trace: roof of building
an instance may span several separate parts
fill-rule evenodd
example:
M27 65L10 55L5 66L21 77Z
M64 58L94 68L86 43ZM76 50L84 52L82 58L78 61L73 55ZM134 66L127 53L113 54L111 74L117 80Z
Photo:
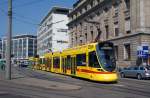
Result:
M30 38L37 38L37 36L33 35L24 34L22 35L17 35L12 37L12 39L23 38L29 37ZM2 38L2 40L6 40L7 37L6 36Z
M44 18L44 20L43 18L40 24L42 24L52 13L63 14L69 15L68 14L70 9L69 8L61 7L56 7L56 6L52 8Z
M23 38L28 37L33 38L37 38L37 36L33 35L23 34L25 35L19 35L13 36L14 39L19 38Z
M73 4L73 7L75 7L82 1L84 0L79 0Z

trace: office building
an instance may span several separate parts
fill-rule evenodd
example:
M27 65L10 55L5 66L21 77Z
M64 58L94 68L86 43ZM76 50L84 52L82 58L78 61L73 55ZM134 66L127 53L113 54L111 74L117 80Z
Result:
M12 51L11 49L12 52L12 60L15 61L23 61L28 60L29 56L30 57L36 56L37 52L37 37L32 35L20 35L12 37L12 44L11 42L12 46L11 45L12 49L11 47ZM6 38L3 38L2 41L2 58L5 59L6 57Z
M68 21L68 17L67 14L69 13L69 9L67 8L55 7L54 6L42 20L38 29L37 36L37 51L40 56L41 56L46 53L49 52L62 51L64 49L68 48L68 46L69 42L68 44L69 39L68 30L67 24L69 20Z

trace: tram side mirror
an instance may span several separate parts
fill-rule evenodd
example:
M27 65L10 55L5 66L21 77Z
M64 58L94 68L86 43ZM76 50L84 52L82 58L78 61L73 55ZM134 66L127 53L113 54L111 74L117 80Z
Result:
M116 62L117 61L116 58L112 58L112 60L111 58L112 62Z

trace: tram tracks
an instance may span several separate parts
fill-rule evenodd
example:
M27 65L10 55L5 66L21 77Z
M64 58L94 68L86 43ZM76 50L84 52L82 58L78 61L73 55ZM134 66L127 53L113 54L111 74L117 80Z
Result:
M13 83L14 84L4 81L6 82L0 82L0 87L1 85L0 91L9 92L11 94L15 94L25 96L37 98L51 98L50 95L57 96L57 98L63 98L61 97L70 98L83 98L81 97L65 93L63 93L67 91L51 90L53 89L51 89L39 87L31 86L24 85Z
M82 86L83 88L88 86L89 87L97 88L98 89L105 89L115 91L124 93L128 93L133 94L140 95L148 97L150 97L150 90L149 88L145 88L144 89L144 84L146 87L150 85L149 84L145 84L141 82L138 83L138 84L143 86L143 87L132 86L132 84L130 85L131 84L127 84L121 81L122 82L118 82L121 84L126 86L117 86L113 84L104 84L86 81L82 82L84 81L77 82L71 81L69 79L69 81L62 79L52 79L53 82L54 81L59 82L72 84L75 85ZM30 77L34 76L34 78L38 78L46 80L51 80L50 78L47 78L47 75L45 78L45 74L43 74L39 77L36 77L38 73L36 75L33 71L33 73L28 71L30 73L23 72L28 76L32 76Z

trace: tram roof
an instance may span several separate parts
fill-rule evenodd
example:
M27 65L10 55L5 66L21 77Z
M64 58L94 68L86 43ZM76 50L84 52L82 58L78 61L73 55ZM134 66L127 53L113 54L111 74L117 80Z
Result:
M86 48L90 45L96 45L98 43L88 43L90 44L86 44L74 47L73 48L69 48L63 51L63 52L73 50L82 49Z

